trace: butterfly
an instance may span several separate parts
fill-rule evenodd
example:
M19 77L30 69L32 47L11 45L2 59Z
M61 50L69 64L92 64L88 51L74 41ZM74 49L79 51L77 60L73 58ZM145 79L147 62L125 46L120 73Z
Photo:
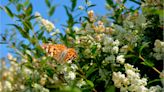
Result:
M65 45L61 44L43 44L41 47L46 51L47 55L52 57L59 63L65 63L71 61L77 57L77 53L76 53L75 49L71 48L67 48Z

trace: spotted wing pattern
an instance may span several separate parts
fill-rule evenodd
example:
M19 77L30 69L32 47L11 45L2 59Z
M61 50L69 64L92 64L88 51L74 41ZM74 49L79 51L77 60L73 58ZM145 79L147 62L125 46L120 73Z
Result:
M65 45L61 44L43 44L42 47L47 53L47 55L52 57L56 59L54 60L57 60L59 63L64 62L64 63L70 60L72 60L77 57L77 53L76 53L75 49L71 48L67 48Z

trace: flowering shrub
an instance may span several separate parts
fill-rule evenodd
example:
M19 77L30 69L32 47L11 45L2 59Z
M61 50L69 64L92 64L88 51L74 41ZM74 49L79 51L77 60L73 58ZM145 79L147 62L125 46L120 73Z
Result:
M80 17L77 21L72 12L75 12L77 0L71 0L72 7L64 6L68 17L67 23L64 27L66 33L62 33L61 30L57 29L53 23L48 20L43 18L38 12L33 15L32 10L33 9L32 4L27 0L24 4L18 0L11 0L10 3L16 6L19 13L14 13L6 6L1 7L8 15L19 20L18 24L10 24L18 32L14 35L21 34L22 39L17 39L12 36L3 34L1 41L5 43L15 51L11 54L8 54L7 59L1 59L2 66L0 71L2 75L1 77L0 91L5 92L118 92L116 91L125 92L160 92L164 91L163 87L164 85L163 61L164 55L164 51L163 30L162 1L158 0L143 0L139 2L135 0L130 0L139 5L137 9L129 8L125 7L126 0L106 0L106 7L110 13L103 16L99 16L95 14L95 11L91 10L92 7L96 6L87 0L85 6L79 6L77 11L84 11L87 16ZM49 8L49 16L51 17L55 11L54 7L49 0L44 0ZM10 64L6 64L8 60Z

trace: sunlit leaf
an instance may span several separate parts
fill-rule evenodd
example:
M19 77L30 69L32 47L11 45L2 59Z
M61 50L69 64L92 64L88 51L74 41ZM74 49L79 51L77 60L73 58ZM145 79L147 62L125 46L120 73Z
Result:
M6 13L11 17L12 17L13 19L14 15L11 11L6 5L4 8L3 8Z
M17 11L20 11L23 7L23 5L21 4L17 4L16 9L17 7Z
M30 4L27 8L25 12L26 12L27 15L31 15L33 10L32 4Z
M146 61L140 63L146 66L153 67L154 65L155 64L150 61L144 60Z
M57 6L54 6L50 8L49 12L49 16L52 16L54 14L56 7Z
M94 85L92 81L88 80L86 80L87 84L91 86L92 87L94 87Z
M51 4L49 0L45 0L46 4L50 9L51 5Z

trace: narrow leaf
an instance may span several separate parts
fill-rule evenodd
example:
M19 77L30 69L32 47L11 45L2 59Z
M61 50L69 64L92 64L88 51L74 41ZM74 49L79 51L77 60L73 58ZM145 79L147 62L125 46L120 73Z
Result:
M57 6L54 6L50 8L49 12L49 16L52 16L54 14L56 7Z
M6 13L11 17L12 17L13 19L14 15L11 11L6 5L4 8L3 8Z
M32 10L33 10L32 4L30 4L27 8L25 12L26 12L27 15L31 15L32 14Z
M45 0L46 5L50 8L51 6L51 4L49 0Z
M71 11L75 11L74 10L77 4L77 0L71 0L72 2L72 6Z

